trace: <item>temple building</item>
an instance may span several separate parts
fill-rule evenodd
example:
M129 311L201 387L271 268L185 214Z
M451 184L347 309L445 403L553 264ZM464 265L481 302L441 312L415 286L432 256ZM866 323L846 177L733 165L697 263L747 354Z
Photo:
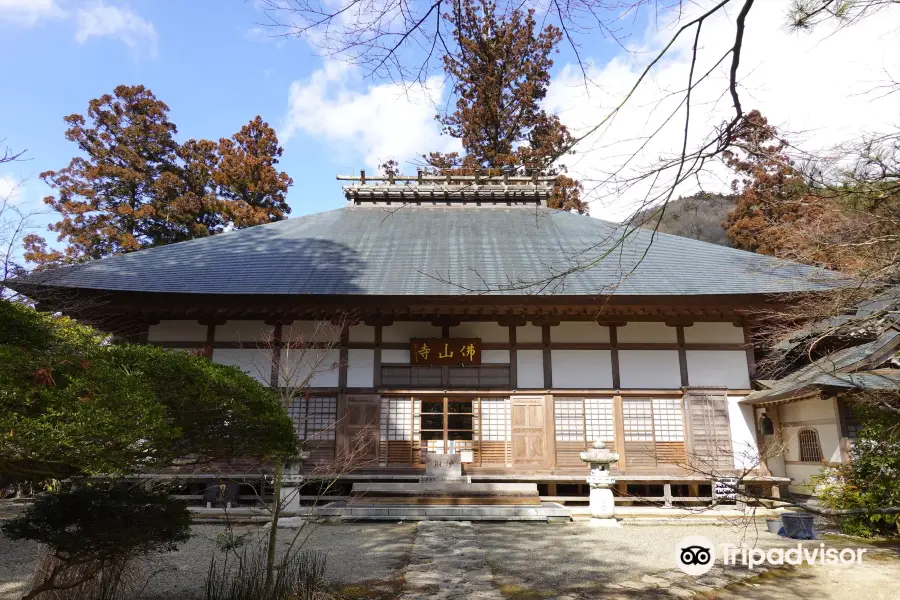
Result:
M463 473L474 482L535 482L543 499L565 502L584 499L586 467L578 455L598 439L620 454L613 468L617 494L669 503L709 501L716 477L746 471L763 484L788 484L787 477L774 477L758 454L759 418L753 404L741 402L752 390L755 368L750 336L756 315L789 300L789 294L822 290L829 283L813 268L760 255L546 208L553 177L367 176L347 178L344 208L86 263L15 285L49 309L61 310L126 338L206 354L215 362L238 366L267 385L303 387L288 409L310 454L303 469L325 469L353 444L357 447L355 466L340 475L347 483L420 478L428 452L461 454Z

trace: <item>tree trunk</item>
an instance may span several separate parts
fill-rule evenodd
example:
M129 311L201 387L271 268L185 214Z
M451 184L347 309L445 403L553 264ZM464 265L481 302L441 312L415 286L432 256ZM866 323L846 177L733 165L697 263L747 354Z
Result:
M273 506L271 514L270 526L268 539L266 565L266 576L264 589L267 596L270 592L274 583L274 572L276 559L278 522L281 510L281 492L284 469L283 463L277 463L274 470L273 485Z

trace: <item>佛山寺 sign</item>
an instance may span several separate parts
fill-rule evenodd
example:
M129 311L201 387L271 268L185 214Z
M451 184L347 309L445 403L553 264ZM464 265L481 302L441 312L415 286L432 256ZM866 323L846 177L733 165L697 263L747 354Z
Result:
M427 339L410 339L410 361L412 365L430 366L451 365L481 365L481 340L477 338L429 338Z

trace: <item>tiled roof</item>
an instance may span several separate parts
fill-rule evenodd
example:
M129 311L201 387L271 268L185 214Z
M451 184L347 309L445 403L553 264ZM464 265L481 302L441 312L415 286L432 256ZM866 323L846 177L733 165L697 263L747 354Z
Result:
M592 218L541 207L513 206L353 206L82 264L42 278L44 285L127 291L227 294L454 295L475 292L494 295L560 294L569 295L683 295L780 293L822 289L837 280L835 275L798 264L693 240L639 229L623 240L623 226ZM546 283L547 279L575 268L569 275Z
M766 389L753 392L740 401L749 404L762 404L799 398L826 387L847 389L882 390L900 390L900 370L892 369L875 369L890 358L900 349L900 329L889 328L873 341L861 345L840 350L823 357L796 371L789 376L776 381L766 380L764 384Z

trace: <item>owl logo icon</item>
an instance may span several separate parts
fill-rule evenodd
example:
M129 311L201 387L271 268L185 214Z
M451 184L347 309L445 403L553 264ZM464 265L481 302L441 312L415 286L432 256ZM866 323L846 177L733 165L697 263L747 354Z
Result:
M680 570L690 575L697 576L705 574L711 570L715 563L715 546L711 541L702 536L688 536L680 541L676 546L676 564Z

